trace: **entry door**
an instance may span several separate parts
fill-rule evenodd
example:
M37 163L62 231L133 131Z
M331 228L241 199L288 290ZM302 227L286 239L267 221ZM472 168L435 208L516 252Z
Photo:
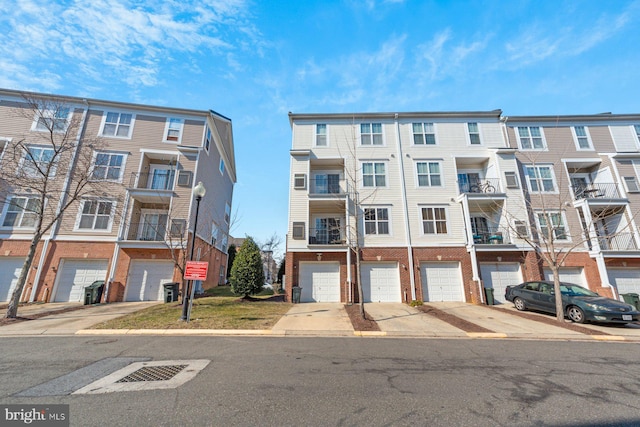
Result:
M316 175L315 180L315 189L316 193L321 194L338 194L340 190L339 186L340 176L339 174L322 174L320 175Z
M584 198L586 196L584 192L589 188L590 181L587 174L581 174L579 175L574 175L571 177L571 181L576 199Z
M152 165L151 168L148 186L151 189L167 190L173 188L173 183L175 172L170 166L164 165Z
M328 244L341 241L340 230L340 218L316 218L316 244Z
M139 240L148 241L160 241L164 240L168 215L164 213L143 213L143 220L139 232Z

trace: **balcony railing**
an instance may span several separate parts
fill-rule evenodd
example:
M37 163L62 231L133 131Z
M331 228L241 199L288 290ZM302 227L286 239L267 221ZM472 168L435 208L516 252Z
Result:
M621 198L620 192L618 190L618 186L614 183L595 183L587 185L574 185L572 188L576 200L581 199L596 199L600 198L609 199L614 199Z
M510 244L509 232L508 228L502 227L487 227L489 228L484 228L473 231L473 238L474 244L489 245Z
M315 177L311 183L310 194L315 195L342 195L346 194L345 188L346 188L345 180L335 180L330 178L322 177Z
M185 237L186 227L186 220L178 219L174 219L170 221L171 226L168 230L167 224L157 224L148 222L132 223L128 223L125 235L125 240L145 241L154 242L160 242L170 240L179 240Z
M634 251L638 249L633 233L627 232L629 233L619 233L607 236L598 236L598 240L601 250L616 251Z
M488 194L501 192L500 189L500 180L496 178L486 179L473 179L467 182L459 182L459 191L462 193L483 193Z
M329 227L327 228L309 228L309 244L328 245L346 245L344 227Z
M130 188L162 190L172 190L174 185L175 171L171 170L160 174L156 172L136 173L135 172L131 174L130 183Z

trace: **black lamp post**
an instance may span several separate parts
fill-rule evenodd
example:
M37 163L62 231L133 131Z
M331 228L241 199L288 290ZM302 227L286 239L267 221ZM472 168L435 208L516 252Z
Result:
M199 182L193 189L192 193L195 197L196 201L196 209L190 252L190 261L193 261L195 245L198 218L200 202L206 193L206 189L202 183L203 182ZM181 320L188 322L189 316L189 307L190 291L192 286L192 282L190 279L187 283L183 293L183 303Z

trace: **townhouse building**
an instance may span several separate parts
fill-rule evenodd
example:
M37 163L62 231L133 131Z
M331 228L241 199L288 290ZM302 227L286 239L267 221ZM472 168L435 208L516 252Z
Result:
M67 168L54 167L49 175L50 193L53 199L71 201L70 207L62 211L54 226L44 234L37 247L22 295L21 301L82 301L85 287L98 279L105 281L103 301L163 300L163 283L182 282L180 267L195 241L194 258L209 262L208 280L195 285L203 289L225 282L228 234L234 185L236 181L234 148L231 120L213 111L184 109L7 90L0 90L0 166L5 170L17 170L27 164L46 164L53 151L52 143L58 134L73 131L74 146L69 155L76 162ZM0 301L9 301L34 235L34 222L30 210L33 194L29 189L5 184L1 187L0 248ZM93 190L74 200L69 195L82 178L83 173L90 173L86 181ZM200 181L207 192L198 205L191 191ZM91 167L87 172L75 167L82 156L90 156ZM18 159L12 149L18 143L25 145ZM33 102L53 110L40 112L33 111ZM53 138L47 140L47 122ZM77 124L76 128L67 128L71 122ZM196 214L199 218L194 230Z
M364 301L464 301L481 304L487 300L484 288L492 288L495 301L502 302L506 286L528 280L549 278L551 271L534 249L548 250L539 238L544 231L552 229L556 250L572 250L561 266L561 279L579 283L610 297L640 289L634 203L638 189L635 162L638 157L638 117L609 115L551 117L504 117L501 110L473 112L374 113L354 114L289 114L292 133L289 221L286 261L287 293L291 296L291 286L302 286L301 301L357 302L357 262L360 268Z

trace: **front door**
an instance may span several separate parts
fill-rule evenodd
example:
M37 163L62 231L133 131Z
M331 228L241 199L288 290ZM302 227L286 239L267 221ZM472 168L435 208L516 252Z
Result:
M338 242L341 240L340 229L340 218L316 218L316 244L329 244Z
M165 237L168 215L165 213L144 213L142 222L139 231L139 240L150 241L162 241Z
M149 179L148 184L148 188L152 189L163 190L168 190L173 188L173 182L175 174L175 170L171 167L167 165L152 165L151 167Z

